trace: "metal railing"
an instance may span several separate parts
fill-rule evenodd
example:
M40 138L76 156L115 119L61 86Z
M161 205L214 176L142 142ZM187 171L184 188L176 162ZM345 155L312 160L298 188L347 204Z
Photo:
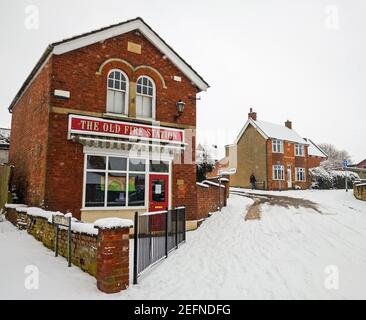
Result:
M185 222L186 218L185 207L179 207L174 209L156 212L149 212L141 214L137 212L135 213L134 224L134 245L133 278L133 284L137 284L137 280L140 275L150 267L163 259L168 257L169 252L178 248L179 244L186 241L186 229Z

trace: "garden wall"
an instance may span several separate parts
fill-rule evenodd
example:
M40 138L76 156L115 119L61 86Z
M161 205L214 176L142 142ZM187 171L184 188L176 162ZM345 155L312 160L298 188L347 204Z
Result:
M129 229L132 225L132 221L123 219L113 218L100 219L93 224L80 222L72 217L71 238L71 262L97 279L97 285L100 290L107 293L114 293L127 288L129 284ZM43 210L39 208L30 208L23 205L6 205L5 214L6 218L20 229L24 229L36 239L42 242L44 246L54 251L55 247L56 226L52 224L52 215L63 215L59 212L52 212ZM59 254L67 259L68 249L68 240L66 228L60 227L59 234Z
M221 188L217 181L205 180L201 183L197 182L197 204L198 218L201 219L208 218L209 214L215 212L219 210L219 203L221 203L221 207L226 206L227 202L227 199L229 195L229 190L228 179L221 179Z
M355 183L354 186L354 195L357 199L361 200L366 201L366 183L362 182L364 183Z

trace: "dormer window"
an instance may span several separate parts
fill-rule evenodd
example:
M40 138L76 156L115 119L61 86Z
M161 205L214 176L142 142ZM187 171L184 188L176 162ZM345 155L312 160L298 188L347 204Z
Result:
M128 77L120 70L115 69L110 71L108 75L107 86L107 112L112 113L126 115L128 114L128 101L127 103L128 95Z
M303 144L295 144L295 156L305 156L305 149Z
M283 153L283 142L282 140L274 139L272 141L272 152L275 153Z
M155 119L155 97L156 93L155 89L155 85L152 79L146 76L139 77L137 82L136 101L136 117L142 118Z

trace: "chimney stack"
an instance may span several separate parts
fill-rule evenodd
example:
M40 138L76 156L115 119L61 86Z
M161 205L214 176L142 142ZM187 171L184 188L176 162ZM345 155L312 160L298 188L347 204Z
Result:
M250 118L255 121L257 120L257 113L252 111L254 110L251 108L250 107L250 112L248 114L248 119Z
M292 122L288 120L285 122L285 126L290 129L292 129Z

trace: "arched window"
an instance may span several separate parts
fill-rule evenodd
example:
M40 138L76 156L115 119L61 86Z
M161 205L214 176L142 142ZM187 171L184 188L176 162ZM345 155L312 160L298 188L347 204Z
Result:
M122 71L118 70L111 70L108 75L107 86L107 112L120 114L127 115L128 113L128 79L126 75Z
M146 76L142 76L137 80L136 109L136 116L143 118L150 118L155 119L155 86L153 80Z

